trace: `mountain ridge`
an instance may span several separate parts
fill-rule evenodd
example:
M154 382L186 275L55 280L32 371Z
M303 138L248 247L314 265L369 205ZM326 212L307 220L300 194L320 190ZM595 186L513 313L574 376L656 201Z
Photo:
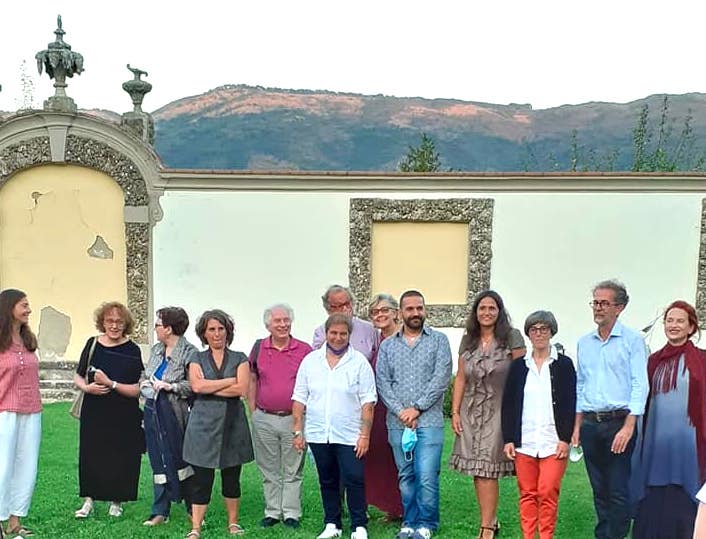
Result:
M410 146L418 145L421 133L429 135L435 142L445 168L460 171L510 172L516 171L589 170L627 170L631 168L633 131L642 107L649 104L651 129L656 129L664 94L656 94L624 103L597 101L538 109L527 103L498 104L447 98L399 97L380 94L372 95L324 90L286 89L240 84L225 84L203 93L180 98L154 111L156 149L166 167L189 169L208 169L384 171L394 170ZM706 93L692 92L669 96L668 128L675 143L688 116L697 152L703 156L706 137ZM109 120L119 120L119 115L109 111L95 109L87 112Z

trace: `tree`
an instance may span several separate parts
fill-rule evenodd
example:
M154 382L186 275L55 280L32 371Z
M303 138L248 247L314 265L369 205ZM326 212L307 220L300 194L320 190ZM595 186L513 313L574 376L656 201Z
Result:
M635 127L633 131L633 160L632 171L639 172L673 172L683 170L703 170L705 157L703 153L697 154L695 150L695 139L691 122L693 118L690 109L684 119L683 127L675 142L672 137L674 120L669 118L669 102L668 95L663 95L661 109L656 131L657 135L655 142L655 127L650 124L648 103L643 104Z
M410 146L406 155L398 165L398 170L402 172L435 172L441 170L441 163L440 156L436 149L433 139L422 132L421 143L416 147Z
M34 87L35 89L34 81L29 73L28 73L26 61L23 60L20 67L20 81L21 97L15 100L16 108L19 110L30 110L34 108Z
M697 171L703 170L706 163L706 155L702 149L697 149L692 126L693 117L690 109L683 120L683 125L678 137L674 137L674 128L677 118L670 117L668 95L662 97L659 119L651 121L649 104L643 103L632 131L632 144L633 150L632 163L626 162L626 168L635 172L658 172ZM569 163L563 164L563 160L549 153L545 170L593 171L614 171L619 155L618 149L608 150L605 154L601 154L594 148L580 142L578 130L574 129L571 134L567 158ZM529 146L526 170L530 170L529 166L536 168L539 164L533 150Z

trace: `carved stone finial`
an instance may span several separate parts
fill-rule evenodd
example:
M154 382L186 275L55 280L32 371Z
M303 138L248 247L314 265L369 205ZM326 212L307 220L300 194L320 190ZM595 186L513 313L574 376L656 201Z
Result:
M138 113L143 112L141 106L145 95L151 91L153 85L140 79L142 75L148 76L147 72L140 69L131 67L129 63L127 65L127 69L133 73L134 77L133 79L122 84L122 88L130 95L134 107L133 112Z
M122 114L121 126L128 131L135 135L148 144L153 145L154 141L154 122L151 116L142 110L142 103L145 95L151 91L152 86L149 82L141 80L141 76L147 76L148 72L132 66L128 63L127 68L135 77L131 80L127 81L122 84L122 88L130 95L133 105L133 111Z
M39 52L35 55L40 76L44 68L50 79L55 79L55 95L44 102L44 109L51 111L73 112L77 110L76 103L65 93L66 83L66 77L72 78L74 74L80 75L83 71L83 58L81 54L72 51L70 45L63 40L65 33L63 28L60 14L57 18L57 28L54 32L56 37L54 42L49 43L47 49Z
M57 37L56 40L58 42L63 41L63 35L65 35L65 31L63 31L61 14L60 16L60 13L57 17L57 28L54 33Z

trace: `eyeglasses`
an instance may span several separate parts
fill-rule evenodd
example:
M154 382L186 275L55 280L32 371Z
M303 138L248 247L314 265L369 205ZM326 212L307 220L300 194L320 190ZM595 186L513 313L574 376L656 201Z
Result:
M123 320L117 319L104 319L104 325L107 326L114 326L118 328L121 328L125 326L125 322Z
M351 301L347 301L347 302L340 304L329 304L329 310L334 312L339 311L352 306Z
M606 300L602 300L598 301L594 300L594 301L589 302L589 306L594 309L604 309L610 306L617 306L621 304L616 303L612 303Z
M378 315L379 314L387 314L393 310L391 307L385 306L387 307L374 308L370 310L370 313L373 317Z
M528 333L531 334L538 335L536 334L546 335L550 333L551 331L549 327L547 326L533 326L529 328Z

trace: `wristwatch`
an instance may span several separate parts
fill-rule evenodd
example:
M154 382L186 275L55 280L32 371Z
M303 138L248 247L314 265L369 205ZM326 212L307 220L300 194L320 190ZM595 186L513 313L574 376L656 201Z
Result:
M296 431L293 431L292 433L293 437L301 437L302 435L302 431L300 430Z
M111 386L111 390L115 391L117 387L117 381L113 381L112 385Z

